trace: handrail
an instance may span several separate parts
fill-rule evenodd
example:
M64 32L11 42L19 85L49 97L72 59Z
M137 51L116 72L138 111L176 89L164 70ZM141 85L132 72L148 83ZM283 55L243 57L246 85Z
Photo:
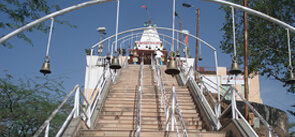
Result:
M271 137L271 133L269 132L272 132L275 136L279 136L277 134L270 126L266 121L257 111L247 100L243 97L235 87L232 88L234 88L233 92L234 90L240 97L248 106L253 112L253 113L257 115L262 122L263 124L267 126L268 133L268 137Z
M47 126L52 119L61 108L64 104L69 98L74 91L79 87L77 84L65 98L62 102L57 108L58 109L55 109L49 117L42 125L37 131L34 135L34 137L35 137L39 136L42 131L44 130L45 126Z
M213 101L214 102L214 106L219 105L220 105L223 100L224 100L226 95L230 94L230 90L231 92L231 103L221 114L217 119L219 119L224 115L226 111L228 111L231 106L232 108L232 115L233 119L238 119L238 116L242 119L251 130L255 136L259 137L258 136L254 130L245 119L238 109L237 109L236 105L236 101L235 94L236 94L241 98L244 103L248 105L255 115L257 115L261 122L265 125L266 125L268 137L271 137L273 133L275 136L279 136L277 134L266 121L257 111L241 94L236 88L231 85L232 86L228 89L226 91L223 95L219 102L215 102L215 100L212 96L210 92L210 90L208 93ZM189 71L186 76L187 76L187 79L192 79L193 75L189 75L191 71L198 76L201 79L199 84L204 85L205 89L204 88L201 92L203 92L203 90L208 90L205 85L205 84L211 86L209 87L215 88L212 85L202 80L201 78L205 78L210 82L215 85L218 85L212 81L194 70L193 71L192 66ZM222 88L222 86L219 86L219 88ZM207 102L207 101L205 98L205 102ZM204 95L202 93L200 94Z
M34 137L35 137L39 136L46 126L45 135L45 136L49 136L49 132L50 126L49 127L50 122L52 119L65 103L69 98L75 91L74 100L74 104L73 108L71 112L66 119L60 129L57 133L56 136L61 136L72 119L72 118L76 118L79 114L81 109L84 114L85 118L83 119L86 123L89 128L92 127L90 121L95 109L97 104L101 97L101 93L105 86L106 81L110 78L110 74L109 76L108 72L106 78L103 76L104 74L101 75L94 89L92 94L88 100L79 86L80 85L76 85L60 104L52 113L49 117L42 125L35 134ZM80 97L81 95L84 100L85 105L86 104L87 105L83 108L80 103ZM96 93L97 88L99 88L99 89Z
M183 133L183 136L186 137L188 136L187 133L185 126L185 124L182 117L181 111L178 104L176 95L175 91L175 87L173 83L173 85L171 93L169 100L167 100L166 91L164 85L163 79L159 63L157 59L155 58L153 58L152 62L153 68L157 68L155 69L157 76L157 86L160 86L161 92L161 108L163 108L166 116L166 131L169 131L169 123L168 121L170 116L171 120L171 131L174 131L174 123L176 128L178 136L179 136L179 131L177 126L177 122L175 116L175 108L176 106L176 111L179 117L180 122ZM171 111L169 114L169 105L171 101Z
M201 77L202 75L197 72L191 67L190 68L187 74L187 79L186 83L187 82L190 80L195 86L196 84L196 92L199 92L200 97L202 102L204 102L204 105L207 106L208 109L215 119L214 123L216 124L212 126L216 128L217 129L219 129L221 126L220 122L218 118L219 118L219 108L218 108L220 104L217 103L213 97L210 92L206 92L209 94L213 101L214 105L214 112L206 98L205 97L203 93L204 91L208 91L208 90L204 84L205 89L203 89L202 85L201 88L200 88L194 79L194 74L196 74L196 76ZM200 81L201 82L203 82L201 78ZM190 73L192 72L193 74Z
M166 108L166 105L168 102L166 94L165 86L164 86L162 74L159 63L157 59L155 59L156 61L156 69L157 73L158 83L160 83L161 95L161 106L164 108ZM168 112L164 111L166 114L167 116L167 113ZM163 100L164 98L164 102Z
M139 137L140 136L141 126L141 113L142 109L141 111L142 94L142 84L143 74L143 70L144 58L143 56L141 60L140 71L139 79L138 90L138 95L137 110L137 126L136 133L136 137Z
M175 91L175 87L173 84L172 91L174 97L175 103L177 114L178 114L181 125L181 127L183 132L183 136L186 137L188 136L187 133L184 121L183 120L183 119L180 108L179 109L179 104L178 104L176 95Z

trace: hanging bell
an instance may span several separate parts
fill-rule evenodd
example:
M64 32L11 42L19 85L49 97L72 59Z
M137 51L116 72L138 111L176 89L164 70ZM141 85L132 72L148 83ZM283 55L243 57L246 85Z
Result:
M286 79L286 84L291 84L295 83L295 78L294 74L292 70L289 71L289 76L287 80Z
M176 57L180 57L180 51L177 51Z
M115 56L114 58L113 56L112 62L110 66L111 69L121 69L121 67L119 63L119 60L117 56Z
M166 74L175 75L179 74L180 72L178 68L177 67L177 63L174 58L175 57L171 57L171 58L168 64L167 65L167 69L165 71Z
M106 57L107 60L110 61L111 57L109 53L108 53Z
M198 60L201 61L203 60L202 56L200 55Z
M51 72L50 67L49 60L45 60L45 62L44 62L42 67L40 71L40 72L44 74L45 77L46 74L50 74Z
M133 51L131 49L129 56L132 57L133 55Z
M138 57L138 55L136 51L134 51L133 54L134 57Z
M233 64L232 62L231 70L229 72L230 74L237 75L241 73L241 69L240 71L239 66L236 59L233 59Z

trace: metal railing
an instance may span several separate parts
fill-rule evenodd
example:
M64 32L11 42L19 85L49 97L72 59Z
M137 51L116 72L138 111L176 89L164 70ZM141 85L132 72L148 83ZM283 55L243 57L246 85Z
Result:
M68 99L74 94L74 104L73 108L71 112L66 119L60 129L56 135L58 137L62 135L73 118L75 118L79 116L80 115L80 111L82 111L83 120L84 120L89 129L90 128L92 127L91 122L91 118L93 115L98 103L101 98L101 94L104 88L108 88L106 87L105 87L107 80L111 80L115 83L118 78L120 71L121 70L117 71L110 70L108 65L105 65L106 69L104 69L104 72L100 77L89 99L86 97L79 85L76 85L71 91L64 99L58 107L52 113L49 117L41 126L37 131L34 136L35 137L39 136L46 127L46 129L44 135L47 137L49 136L50 122L57 113L63 106ZM80 103L80 96L82 96L84 103ZM125 67L127 63L126 64L127 60L123 63L123 67ZM81 104L82 104L86 105L85 106L84 108Z
M246 124L254 135L257 137L259 136L257 134L248 122L237 108L236 103L236 95L238 95L246 105L250 106L249 107L252 111L266 127L267 129L267 135L268 137L272 137L272 135L277 136L279 136L277 134L266 121L257 111L242 95L236 88L231 85L229 89L225 89L221 86L218 87L226 91L218 102L213 96L212 93L208 90L207 86L208 86L213 89L217 90L216 87L217 84L204 76L197 72L191 67L189 71L186 76L187 76L187 81L185 82L188 82L188 80L192 80L194 82L196 81L192 79L196 76L199 78L199 83L194 83L198 86L200 90L198 90L202 96L202 99L205 104L209 106L208 100L204 97L204 93L207 93L210 97L211 100L214 104L214 108L215 112L210 106L212 113L214 112L215 114L216 120L218 120L222 118L226 112L230 110L230 106L232 109L232 119L237 119L241 118ZM225 96L229 95L227 94L231 94L231 103L225 108L221 114L218 114L218 108L221 104L221 102L225 100ZM206 81L202 80L206 78Z
M173 83L171 94L169 100L167 100L166 92L164 84L160 66L158 61L157 59L153 59L153 64L151 65L155 65L152 67L155 68L155 77L157 85L158 86L160 87L161 95L161 105L162 111L166 112L165 113L166 119L166 131L169 131L169 119L171 119L170 123L171 123L170 131L174 131L174 127L176 127L178 137L179 135L180 137L177 123L177 121L175 117L175 109L176 107L176 112L178 116L178 118L180 122L183 134L184 137L188 137L186 129L185 124L182 117L181 111L178 104L175 89L175 87ZM171 110L169 114L169 107L171 101L171 106L170 108Z
M139 137L140 136L141 126L141 116L142 108L141 110L142 96L142 86L143 72L144 58L143 56L141 60L140 71L139 78L138 91L138 95L137 110L137 124L136 133L136 137Z

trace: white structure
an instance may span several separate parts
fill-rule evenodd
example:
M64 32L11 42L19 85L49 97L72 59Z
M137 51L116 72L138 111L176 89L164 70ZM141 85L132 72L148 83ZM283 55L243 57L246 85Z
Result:
M157 49L163 50L163 46L162 41L161 41L158 33L156 29L157 28L155 28L151 25L149 25L144 31L140 40L141 41L135 41L136 47L135 45L134 49L139 48L137 49L150 50L159 50Z

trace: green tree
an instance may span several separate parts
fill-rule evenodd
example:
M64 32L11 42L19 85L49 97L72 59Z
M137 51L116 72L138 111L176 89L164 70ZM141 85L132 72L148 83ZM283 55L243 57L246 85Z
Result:
M285 28L279 26L271 22L250 14L248 14L248 43L249 73L259 71L259 74L272 78L282 82L286 82L288 72L287 68L289 63L288 62L288 50L287 37ZM295 1L285 0L248 0L248 7L257 10L287 23L293 26L295 25L295 11L294 7L295 5ZM221 6L221 10L225 11L225 20L224 25L221 29L224 33L220 48L226 53L233 53L233 43L232 22L231 7ZM235 9L235 18L236 34L237 50L238 62L243 65L244 49L244 27L243 12ZM239 0L230 0L233 2L238 4L243 5L243 1ZM294 35L295 34L291 33L291 46L294 45ZM294 89L292 85L287 91L294 93ZM292 57L294 61L294 58L295 52L292 52ZM295 63L293 60L292 64L294 64ZM286 84L283 86L287 86Z
M60 7L57 5L49 5L47 0L1 0L0 3L0 12L1 16L0 21L0 28L3 29L12 29L10 30L16 29L28 23L37 19L54 11L60 10ZM28 29L27 32L40 31L45 33L49 30L49 26L44 23L41 23L32 28ZM24 40L32 45L33 45L33 42L24 34L26 33L21 33L17 35L17 37ZM55 21L62 24L66 24L72 27L77 27L70 24L66 21L62 21L56 20ZM2 44L3 46L11 48L12 44L8 42L6 42ZM1 33L2 37L5 35Z
M289 110L287 110L291 115L295 117L295 111ZM289 129L290 129L295 127L295 123L289 123ZM295 135L295 131L291 131L290 134L290 136L294 136ZM295 105L290 106L293 107L295 108Z
M65 96L65 94L62 90L63 88L61 79L48 79L47 77L43 78L36 77L36 79L29 79L25 81L21 79L17 80L10 75L6 74L5 78L0 78L0 136L32 136L44 122L53 111L61 102ZM66 104L59 112L50 123L51 131L50 129L51 135L55 134L60 127L62 123L65 119L70 111L71 108L69 104Z

